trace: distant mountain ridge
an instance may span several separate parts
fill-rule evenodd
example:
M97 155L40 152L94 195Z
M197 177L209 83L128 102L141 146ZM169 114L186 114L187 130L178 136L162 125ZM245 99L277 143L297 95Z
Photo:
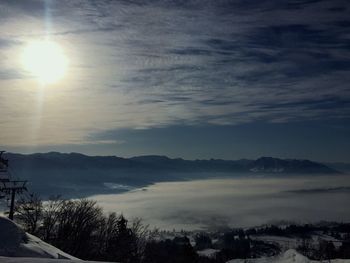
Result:
M161 182L202 179L219 177L235 177L253 174L265 175L302 174L338 174L338 171L322 164L306 160L287 160L269 157L263 157L256 160L243 159L234 161L217 159L203 160L186 160L179 158L174 159L163 156L153 155L124 158L113 156L89 156L78 153L68 153L50 152L48 153L22 154L9 153L5 155L9 160L11 174L16 178L27 179L31 190L44 196L48 196L60 194L69 197L85 197L100 193L110 193L123 192L135 188L143 187L153 183Z
M266 173L280 173L331 174L339 173L338 171L323 164L308 160L288 159L284 159L269 157L264 157L254 160L245 159L237 160L224 160L220 159L198 160L187 160L180 158L173 159L166 156L154 155L137 156L129 158L125 158L113 156L89 156L78 153L69 153L49 152L46 153L27 154L29 155L8 153L6 155L15 168L19 168L32 167L36 169L76 169L80 170L89 169L103 169L110 170L127 169L131 171L145 170L150 171L198 172L242 172L257 173L261 172Z

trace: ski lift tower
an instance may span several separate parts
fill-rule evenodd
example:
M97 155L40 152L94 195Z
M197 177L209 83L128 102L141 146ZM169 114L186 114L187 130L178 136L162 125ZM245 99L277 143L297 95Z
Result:
M9 175L7 171L8 165L8 160L7 160L3 158L3 153L6 151L0 151L0 182L7 181L9 181Z
M3 153L6 151L0 151L0 198L4 198L6 194L11 196L11 198L9 215L9 219L13 220L15 204L15 198L16 194L20 194L27 190L26 185L27 181L15 180L11 180L10 175L8 171L8 160L3 157Z
M3 158L3 153L6 151L0 151L0 199L5 198L5 196L2 190L4 186L4 183L9 181L10 180L8 170L7 172L8 164L8 160L7 160Z

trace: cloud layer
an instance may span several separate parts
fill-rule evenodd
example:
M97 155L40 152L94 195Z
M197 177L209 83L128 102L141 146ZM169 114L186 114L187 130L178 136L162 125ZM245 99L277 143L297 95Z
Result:
M97 195L92 197L107 211L123 213L128 217L140 217L153 226L162 229L187 229L237 227L257 226L275 221L288 221L303 223L318 222L322 220L348 221L350 217L350 213L345 208L350 194L348 187L350 182L348 176L332 177L267 178L215 179L184 182L160 183L141 189L117 195ZM340 190L340 187L345 185L344 189ZM333 190L329 190L329 184ZM337 187L339 191L335 191Z
M124 128L140 129L173 125L236 125L261 121L279 123L314 120L345 119L350 117L350 73L350 8L347 1L333 0L249 1L209 0L91 1L56 1L25 0L19 1L2 1L0 5L0 97L2 114L0 120L2 131L0 141L6 145L94 144L93 134ZM71 64L70 71L63 81L45 89L38 88L37 82L23 70L20 64L19 55L27 41L47 36L63 45Z

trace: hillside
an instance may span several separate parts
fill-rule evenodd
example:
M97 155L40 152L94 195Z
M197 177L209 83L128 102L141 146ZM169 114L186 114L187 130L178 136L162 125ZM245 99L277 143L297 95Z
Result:
M317 261L311 260L295 251L294 249L289 249L291 250L288 250L282 254L274 257L269 257L253 259L237 259L228 261L227 263L314 263L319 262L321 261ZM334 259L326 262L337 263L349 263L350 261L350 260L346 259Z
M67 263L67 259L56 259L38 258L34 258L14 257L1 257L0 255L0 262L5 263ZM100 261L89 261L73 260L69 260L68 262L71 263L79 263L83 262L98 263L104 263Z
M5 263L35 263L33 262L44 263L48 262L50 263L79 262L83 262L83 261L68 254L36 237L25 232L17 225L8 219L0 216L0 262ZM93 262L91 261L84 261L85 262Z
M8 219L0 216L0 262L7 263L32 263L36 262L41 263L45 263L84 262L79 259L72 256L51 245L48 244L36 237L25 232L17 225ZM286 247L284 252L272 257L261 257L249 259L235 259L226 262L229 263L241 263L245 262L256 263L265 263L269 262L276 263L307 263L320 262L318 261L311 260L297 252L297 250ZM214 254L220 250L208 249L202 251L200 254L205 257L213 257L209 254ZM335 259L327 262L336 263L350 263L350 259ZM288 245L301 240L295 238L280 237L281 240L289 239ZM258 235L259 240L270 242L271 236L264 237ZM178 238L181 242L184 239ZM95 262L93 261L83 261L86 262ZM277 240L275 236L273 240ZM252 237L255 240L254 234Z
M78 260L78 259L48 244L36 237L25 232L18 226L10 220L4 217L0 217L0 256L15 257L28 257L39 258L62 259L69 259Z

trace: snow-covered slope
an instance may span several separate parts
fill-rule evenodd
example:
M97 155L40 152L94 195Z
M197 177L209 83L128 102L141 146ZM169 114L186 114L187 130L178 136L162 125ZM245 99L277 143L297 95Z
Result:
M23 231L20 227L10 220L4 217L0 217L0 256L9 257L28 257L41 258L64 259L69 259L80 260L50 245L36 237L27 233ZM3 257L0 261L3 262Z
M214 258L215 256L220 250L208 248L209 249L205 249L203 250L197 251L198 255L210 258Z
M57 259L39 258L35 258L15 257L1 257L0 255L0 262L3 263L79 263L83 262L96 263L102 263L104 262L91 261L71 260L67 261L66 259Z
M316 261L310 260L306 257L300 254L293 249L289 249L291 250L288 250L284 253L278 256L274 257L270 257L254 259L237 259L228 261L227 263L314 263L319 262L321 261ZM350 263L349 259L344 260L340 259L334 259L336 260L331 260L332 263ZM327 262L329 261L324 261Z

